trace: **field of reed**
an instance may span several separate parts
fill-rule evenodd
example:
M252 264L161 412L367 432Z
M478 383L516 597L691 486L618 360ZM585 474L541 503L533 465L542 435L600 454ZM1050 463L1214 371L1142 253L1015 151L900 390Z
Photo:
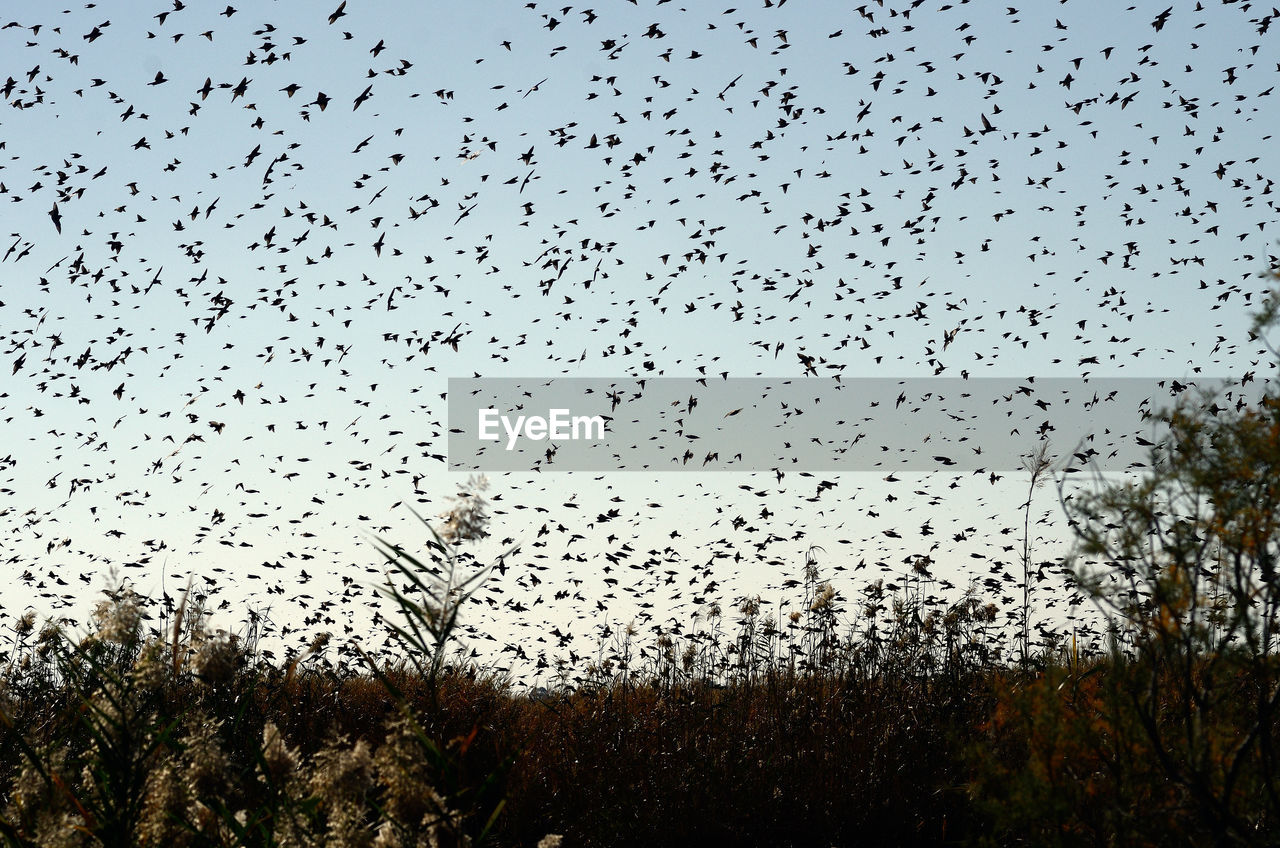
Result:
M1148 596L1135 601L1133 627L1113 627L1109 651L1089 653L1067 642L1022 653L1021 634L973 591L944 609L924 591L931 579L923 563L897 591L873 582L848 604L823 578L812 554L802 566L803 611L777 621L762 614L758 598L707 611L713 626L685 639L666 636L647 646L625 629L580 673L530 692L484 666L448 659L457 621L486 570L460 577L458 546L484 533L483 501L476 496L443 527L425 561L389 543L382 550L402 587L386 589L404 616L392 628L403 657L353 667L328 661L329 636L318 634L307 652L275 663L256 649L256 630L208 632L205 611L190 593L174 615L153 619L153 603L124 586L108 593L83 634L24 617L10 635L0 679L0 833L9 846L295 846L938 845L1269 844L1277 837L1272 740L1280 671L1261 642L1209 651L1197 639L1230 626L1230 603L1206 611L1160 582L1170 563L1157 564Z
M556 845L705 844L947 844L988 832L992 819L970 791L981 749L991 735L1000 687L1020 676L995 660L994 609L970 597L939 616L873 585L866 593L862 633L841 635L843 612L812 561L806 565L809 605L805 619L788 623L799 636L792 647L747 598L705 640L637 646L624 631L575 684L522 690L479 666L440 662L449 632L436 645L429 628L443 623L439 607L418 606L417 625L401 628L405 644L422 641L405 661L339 669L325 660L326 638L284 664L268 662L255 650L252 635L206 632L203 609L187 604L166 635L146 627L148 601L123 588L101 602L89 633L74 635L24 618L12 636L3 683L4 838L13 845Z

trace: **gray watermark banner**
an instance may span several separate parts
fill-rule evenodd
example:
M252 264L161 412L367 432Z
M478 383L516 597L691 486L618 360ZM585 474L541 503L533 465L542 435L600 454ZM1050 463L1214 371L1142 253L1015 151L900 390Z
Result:
M874 378L852 379L830 378L450 378L448 382L448 456L450 469L461 471L863 471L1014 471L1045 440L1065 470L1125 471L1146 468L1165 429L1161 415L1179 403L1216 412L1237 411L1261 396L1262 386L1242 386L1225 378L1024 378Z

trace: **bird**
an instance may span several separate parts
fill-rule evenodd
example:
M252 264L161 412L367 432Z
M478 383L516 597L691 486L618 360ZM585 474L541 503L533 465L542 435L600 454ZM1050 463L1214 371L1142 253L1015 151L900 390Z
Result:
M187 7L107 22L93 6L0 24L0 51L25 60L0 78L9 121L0 193L11 211L0 312L0 352L11 370L0 409L23 449L0 454L0 524L15 541L11 565L55 597L114 565L151 577L167 558L214 564L212 598L268 598L293 615L271 638L303 644L300 622L332 617L359 633L379 608L367 582L381 573L361 531L421 533L411 513L452 489L448 376L595 378L609 422L631 424L671 379L684 379L632 452L612 445L578 473L570 450L541 442L496 505L504 534L531 541L474 596L477 633L492 629L515 668L556 655L591 657L597 621L634 615L650 635L738 598L801 591L809 542L832 548L831 584L852 600L878 577L956 601L970 583L1003 611L1021 601L1020 534L1069 535L1039 494L1021 525L1025 474L992 458L997 450L1059 436L1066 417L1111 414L1107 390L1063 394L1025 377L1049 371L1081 382L1170 372L1180 385L1214 368L1270 377L1264 340L1238 332L1241 315L1263 303L1278 214L1266 121L1279 67L1260 59L1272 18L1255 10L1091 8L1077 2L976 16L967 4L852 7L807 20L779 1L730 11L657 3L639 25L621 9L512 4L495 39L491 7L460 8L445 51L416 39L401 18L341 2L329 14L286 0L251 22L230 5L181 39ZM1060 452L1074 470L1156 444L1137 421ZM966 407L984 378L1010 380L981 414ZM791 381L766 397L736 378ZM801 450L824 451L834 467L802 467ZM1211 408L1226 417L1242 402L1240 391ZM765 407L782 417L776 429L754 426ZM147 55L146 71L118 60ZM1037 589L1056 569L1034 568ZM670 456L640 454L662 441Z

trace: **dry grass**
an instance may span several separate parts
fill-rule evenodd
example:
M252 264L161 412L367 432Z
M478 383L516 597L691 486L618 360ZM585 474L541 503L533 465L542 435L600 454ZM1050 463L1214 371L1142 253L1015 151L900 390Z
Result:
M937 600L925 559L899 587L870 583L850 602L821 577L813 551L803 564L802 598L791 615L767 616L758 598L738 598L727 614L717 603L687 629L640 645L632 628L613 633L590 666L560 668L558 686L532 694L475 665L446 660L460 608L480 578L459 576L459 545L485 532L483 500L464 499L425 561L384 543L383 550L402 590L388 590L405 621L391 630L403 649L399 660L335 666L326 659L327 634L318 634L307 652L276 663L257 650L257 618L240 635L208 631L199 597L190 595L158 632L146 629L147 601L125 587L109 592L83 635L25 617L14 627L0 682L0 837L13 846L462 846L758 845L762 846L1273 844L1280 835L1275 752L1280 664L1237 648L1190 654L1113 647L1101 655L1051 635L1037 656L1025 656L1022 616L1003 617L973 591L948 606ZM1179 623L1181 612L1155 607L1138 634Z
M1118 704L1142 669L1132 661L1058 652L1031 666L1014 665L998 649L1018 626L998 627L990 607L971 596L943 610L928 609L910 584L897 594L869 585L849 616L814 570L809 575L809 613L781 628L761 620L759 606L744 598L732 619L692 637L636 646L623 631L576 684L532 695L476 667L443 664L431 681L411 661L357 672L330 666L319 654L272 664L235 637L202 632L197 615L164 639L143 636L140 599L123 590L105 604L90 633L79 638L27 621L16 628L1 689L6 726L0 751L4 839L12 845L536 845L549 833L562 834L567 845L792 845L1095 844L1120 837L1127 844L1189 844L1207 837L1187 788L1166 781L1157 756ZM1248 715L1218 716L1217 738L1229 738Z
M77 640L54 629L16 633L4 686L4 833L10 844L347 845L442 844L478 839L499 810L487 837L496 844L535 845L549 832L563 833L575 845L671 844L726 840L741 844L855 844L871 832L890 842L938 842L975 829L962 748L993 706L982 673L942 667L934 676L884 674L871 668L934 667L921 659L947 640L895 632L900 657L834 637L830 594L814 577L817 602L809 629L796 637L824 658L821 666L786 656L785 641L758 621L758 606L744 602L735 634L684 646L668 638L623 672L608 660L579 687L534 698L475 668L443 666L433 682L409 662L355 675L303 656L282 665L269 663L232 636L205 633L196 615L172 638L142 637L142 600L124 590L102 608L93 632ZM898 604L901 626L915 611Z

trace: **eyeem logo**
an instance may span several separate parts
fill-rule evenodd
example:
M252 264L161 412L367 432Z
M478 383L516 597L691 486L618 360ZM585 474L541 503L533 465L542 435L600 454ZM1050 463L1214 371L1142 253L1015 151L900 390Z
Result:
M478 431L480 439L486 441L500 441L499 424L506 435L506 450L512 451L521 437L536 441L547 439L554 441L603 440L605 436L605 420L603 416L573 416L567 408L555 408L548 411L549 417L518 415L514 420L491 407L478 411Z
M914 378L472 378L449 378L449 469L504 472L583 471L802 471L931 472L998 474L1022 468L1027 454L1041 441L1052 440L1067 473L1148 468L1164 431L1160 411L1167 403L1235 404L1245 391L1237 385L1199 376L1195 384L1172 378L935 378Z

